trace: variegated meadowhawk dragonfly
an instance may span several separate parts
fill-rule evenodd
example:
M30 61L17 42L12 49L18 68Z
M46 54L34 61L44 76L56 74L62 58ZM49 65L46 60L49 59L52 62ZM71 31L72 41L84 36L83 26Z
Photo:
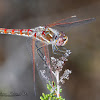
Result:
M45 57L49 59L46 59L46 63L51 71L52 71L50 65L49 55L49 51L47 50L46 46L51 45L52 45L52 50L54 54L61 54L65 52L64 50L59 49L60 45L62 47L64 47L67 42L68 42L68 38L65 33L64 33L52 28L52 27L56 26L63 27L69 27L78 25L88 23L94 20L94 18L90 18L81 20L77 20L73 21L76 17L77 16L70 16L72 17L68 17L57 21L53 23L49 24L45 26L39 26L32 29L12 29L0 28L0 33L3 34L8 34L22 36L27 37L31 37L33 39L32 44L33 60L33 67L34 81L35 83L35 45L37 49L38 56L39 55L43 61L44 60L43 56L44 57L42 52L39 50L42 48L44 48L44 51ZM44 44L40 47L37 47L37 44L36 46L35 43L36 39L37 40L43 43Z

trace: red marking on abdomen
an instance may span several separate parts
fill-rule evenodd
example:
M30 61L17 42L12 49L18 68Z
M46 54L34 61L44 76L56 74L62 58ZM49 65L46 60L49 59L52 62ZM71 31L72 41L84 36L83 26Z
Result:
M20 33L22 35L23 28L22 30L21 28Z
M28 29L27 34L29 37L29 33L30 29Z
M4 29L4 33L6 34L7 33L7 29Z
M13 28L12 33L12 34L16 34L14 32L15 30Z

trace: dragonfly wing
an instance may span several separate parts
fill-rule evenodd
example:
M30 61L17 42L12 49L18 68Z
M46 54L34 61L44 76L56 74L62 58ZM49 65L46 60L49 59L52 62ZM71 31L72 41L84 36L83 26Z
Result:
M64 20L60 21L60 23L69 22L71 22L79 20L77 17L78 16L71 16L71 17Z
M60 22L61 23L66 22L75 21L79 19L75 16L71 16L69 17L64 18L60 20L59 20L47 25L48 27L52 27L56 25L55 24Z
M43 85L46 90L46 83L50 82L48 81L53 81L51 70L49 67L52 67L50 65L49 54L48 45L44 43L42 43L42 42L37 40L35 41L35 59L33 59L33 53L31 52L34 52L32 49L32 38L26 40L28 41L25 43L27 43L27 47L30 54L31 55L32 63L35 61L35 69L33 68L33 71L34 72L33 75L34 78L34 74L35 73L36 75L35 76L37 76L37 74L38 73L40 80L42 84L40 85ZM37 82L37 78L35 78L36 83ZM35 71L34 70L37 70Z
M34 93L36 97L36 85L35 87L36 82L35 75L36 77L35 72L35 66L36 68L35 59L35 45L36 39L34 38L29 37L31 38L27 38L26 42L26 46L28 50L31 57L31 59L33 67L32 66L33 75L34 89Z
M61 23L57 23L53 26L64 27L70 27L80 25L89 23L95 20L95 18L88 18L90 19L85 19L76 21L70 22Z
M45 71L44 75L45 74L45 77L46 79L45 80L46 82L53 81L52 72L51 72L52 70L51 70L51 65L50 65L50 56L49 56L49 49L48 49L48 45L44 43L41 44L41 46L42 48L40 48L39 46L36 47L40 48L38 52L41 55L41 57L39 57L39 59L42 57L42 59L41 60L39 60L39 62L37 63L37 66L40 75L41 74L40 76L43 80L44 76L42 75L43 74L42 71ZM40 63L42 63L41 65ZM39 56L39 55L38 55ZM41 62L40 62L41 61Z

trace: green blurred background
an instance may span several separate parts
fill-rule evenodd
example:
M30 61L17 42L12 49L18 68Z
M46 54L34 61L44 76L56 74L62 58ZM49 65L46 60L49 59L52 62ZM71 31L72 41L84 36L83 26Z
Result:
M63 90L63 94L60 94L67 100L99 100L100 98L100 45L100 0L0 0L0 27L3 28L32 28L36 27L40 25L45 25L53 22L60 19L74 15L78 15L77 16L79 19L90 18L94 17L97 20L91 23L72 28L67 32L66 28L62 29L62 31L66 32L66 33L69 38L68 45L67 43L66 48L71 50L73 52L72 53L69 58L69 61L66 63L65 68L70 68L68 69L72 70L72 75L70 75L70 80L68 81L62 86ZM0 35L0 89L7 92L11 91L15 91L19 92L21 91L25 91L29 93L28 96L16 97L0 97L0 100L35 100L34 96L33 79L32 67L31 58L27 50L26 43L26 38L24 37L15 36L7 35ZM42 84L37 72L36 81L37 95L36 100L39 100L39 97L43 91L46 93L46 90L42 88Z

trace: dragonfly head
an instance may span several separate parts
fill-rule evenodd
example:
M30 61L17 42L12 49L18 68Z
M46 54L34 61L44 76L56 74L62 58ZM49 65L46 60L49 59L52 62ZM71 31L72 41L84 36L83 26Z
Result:
M56 40L56 45L59 46L64 46L68 41L68 37L64 34L62 34L60 33L58 38Z
M54 40L54 45L56 43L57 46L63 46L67 43L68 39L68 38L65 33L57 31L57 30L50 28L48 28L49 32L49 35L52 35L52 37L55 41Z

